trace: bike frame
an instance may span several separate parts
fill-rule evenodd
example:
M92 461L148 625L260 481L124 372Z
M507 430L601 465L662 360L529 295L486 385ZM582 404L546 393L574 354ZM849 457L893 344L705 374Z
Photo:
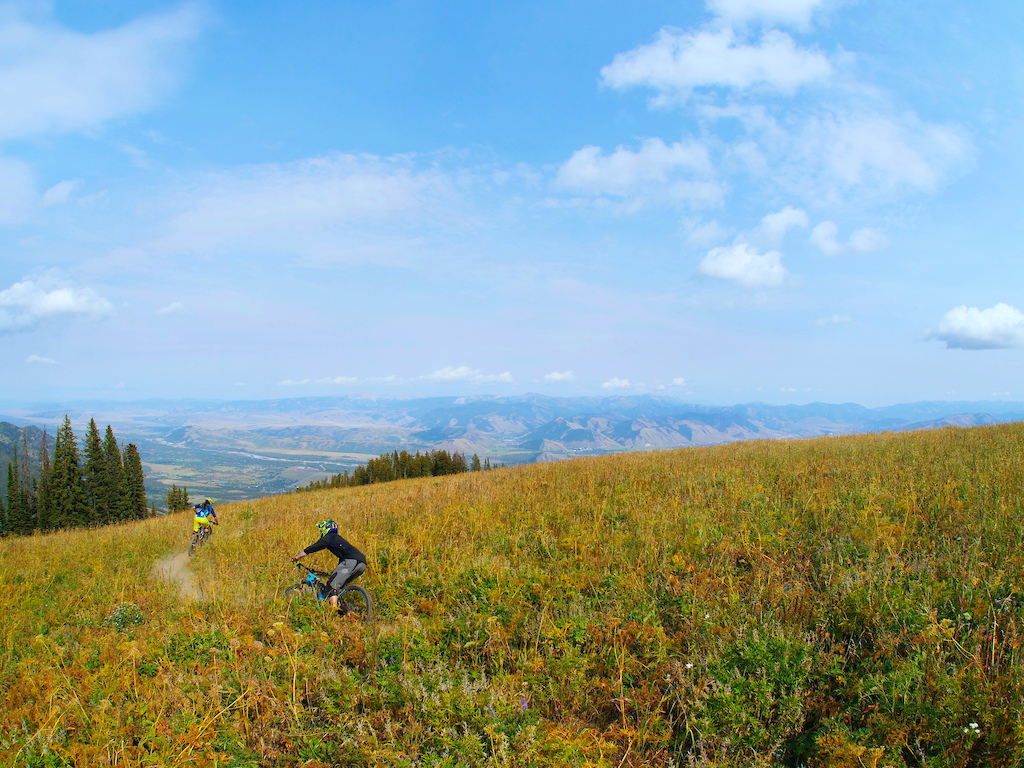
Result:
M296 561L295 565L308 572L304 580L314 591L320 600L327 599L333 590L329 586L323 579L329 577L329 573L310 568Z

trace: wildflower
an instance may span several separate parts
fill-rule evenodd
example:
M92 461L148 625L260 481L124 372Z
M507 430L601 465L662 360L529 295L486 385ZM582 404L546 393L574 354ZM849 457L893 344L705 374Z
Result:
M685 666L687 670L688 669L692 669L693 668L693 664L688 662Z
M117 606L113 612L104 621L113 626L120 631L139 625L144 620L140 609L134 603L127 603Z

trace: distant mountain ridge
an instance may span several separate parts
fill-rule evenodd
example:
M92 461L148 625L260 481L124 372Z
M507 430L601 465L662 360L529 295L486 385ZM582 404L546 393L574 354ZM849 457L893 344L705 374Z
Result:
M201 479L204 467L229 463L216 487L232 483L240 493L268 493L291 489L324 474L360 464L384 452L444 449L508 464L547 461L613 452L704 446L751 439L783 439L1024 421L1024 403L999 401L921 402L870 408L855 403L790 405L755 403L727 406L700 405L662 396L557 397L531 394L509 397L311 397L257 401L197 401L81 402L64 405L0 405L0 419L24 425L58 425L66 413L76 425L85 425L91 417L114 426L158 465L173 464L188 457ZM169 469L166 482L180 482Z

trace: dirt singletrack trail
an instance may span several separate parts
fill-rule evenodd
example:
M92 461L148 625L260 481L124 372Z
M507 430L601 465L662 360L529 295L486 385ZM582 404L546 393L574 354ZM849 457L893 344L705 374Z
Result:
M167 556L155 562L152 568L152 575L156 578L166 579L178 585L182 597L194 599L202 599L203 591L195 586L195 573L188 567L189 557L187 550Z

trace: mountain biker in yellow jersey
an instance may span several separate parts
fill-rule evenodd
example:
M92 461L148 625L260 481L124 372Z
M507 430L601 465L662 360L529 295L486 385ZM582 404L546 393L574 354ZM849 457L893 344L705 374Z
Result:
M194 505L194 520L193 533L199 532L202 526L208 528L207 535L212 535L212 525L220 525L213 507L208 497L201 505Z
M292 558L292 562L296 562L307 555L326 549L338 558L338 564L327 580L327 584L335 592L328 597L332 606L337 608L338 602L337 591L366 571L366 558L359 550L338 534L336 522L329 519L317 523L317 527L322 534L319 540L305 548Z

